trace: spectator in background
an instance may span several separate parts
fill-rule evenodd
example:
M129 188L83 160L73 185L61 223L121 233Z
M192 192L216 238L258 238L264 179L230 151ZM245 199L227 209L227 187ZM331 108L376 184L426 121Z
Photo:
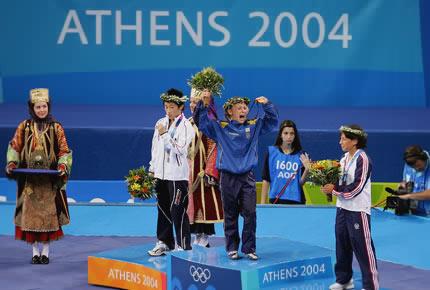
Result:
M277 137L274 146L269 146L264 161L262 176L263 181L262 185L261 204L266 203L267 195L269 191L269 202L273 204L305 204L306 202L302 186L306 180L307 175L310 167L310 160L308 154L303 152L298 131L294 122L290 120L286 120L281 123Z
M404 188L407 182L413 182L413 192L398 197L405 199L417 200L419 202L411 203L411 209L412 213L420 215L430 215L430 178L429 153L421 148L419 145L411 145L406 148L404 154L404 159L405 163L403 173L403 181L400 185L401 188Z

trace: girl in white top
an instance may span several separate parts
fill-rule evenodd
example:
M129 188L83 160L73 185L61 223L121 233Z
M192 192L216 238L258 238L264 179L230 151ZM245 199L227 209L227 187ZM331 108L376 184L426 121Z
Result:
M363 148L366 147L367 139L367 135L360 126L356 125L340 127L340 145L345 154L340 161L341 165L341 175L338 184L327 184L322 187L322 191L327 194L332 194L337 196L337 207L335 233L336 237L336 262L335 266L336 282L329 287L333 290L350 289L354 288L352 265L353 253L355 254L361 269L363 285L363 289L371 290L379 289L377 266L375 251L371 236L370 221L371 195L371 178L372 164Z

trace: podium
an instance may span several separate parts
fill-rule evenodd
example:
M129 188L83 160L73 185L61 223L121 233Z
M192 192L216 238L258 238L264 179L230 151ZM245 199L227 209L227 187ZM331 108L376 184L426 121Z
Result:
M333 282L332 251L320 247L278 238L259 238L257 242L257 252L260 259L256 261L249 260L243 253L240 260L230 260L223 247L205 249L201 247L197 247L190 251L172 252L171 257L171 289L261 289L273 289L288 288L294 285L314 285L318 280L323 288ZM312 286L310 289L320 289ZM309 289L301 287L297 289Z
M90 284L123 289L154 289L167 290L167 277L170 266L169 255L157 257L152 257L146 252L154 247L152 243L102 252L96 255L88 257L88 283Z
M156 257L151 257L146 253L154 244L147 244L104 252L88 257L88 283L98 285L126 289L173 289L177 290L202 289L208 290L225 289L269 290L274 289L327 289L329 284L334 282L332 258L334 252L324 248L280 238L258 238L257 243L257 252L260 258L256 261L249 260L242 254L242 258L238 260L230 260L227 256L224 247L205 248L196 246L190 251L171 251L166 256Z

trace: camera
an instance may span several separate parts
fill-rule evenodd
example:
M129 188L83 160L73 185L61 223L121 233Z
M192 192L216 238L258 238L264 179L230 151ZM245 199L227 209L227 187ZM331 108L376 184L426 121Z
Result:
M404 188L399 188L398 190L394 190L390 188L386 187L385 189L389 194L390 192L391 196L388 196L386 200L386 205L384 208L385 211L388 207L390 209L394 209L395 214L398 215L402 215L409 214L410 210L410 200L404 200L399 198L398 196L412 192L414 187L414 182L410 181L411 182L407 182Z

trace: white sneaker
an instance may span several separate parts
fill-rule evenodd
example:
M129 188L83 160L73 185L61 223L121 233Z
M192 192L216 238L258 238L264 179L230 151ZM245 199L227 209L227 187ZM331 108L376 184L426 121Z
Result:
M237 251L232 251L228 252L228 257L232 260L236 260L240 259L240 257Z
M198 245L200 245L200 246L209 248L210 247L209 242L209 236L206 234L201 234L200 241Z
M163 255L170 250L168 246L163 242L162 241L158 241L153 249L148 251L148 254L151 256L159 256Z
M245 254L247 255L248 259L255 261L259 259L258 255L254 252L252 253Z
M349 289L353 289L354 287L353 279L351 278L352 279L348 282L344 284L341 284L337 282L335 283L330 285L329 288L331 290L340 290Z

